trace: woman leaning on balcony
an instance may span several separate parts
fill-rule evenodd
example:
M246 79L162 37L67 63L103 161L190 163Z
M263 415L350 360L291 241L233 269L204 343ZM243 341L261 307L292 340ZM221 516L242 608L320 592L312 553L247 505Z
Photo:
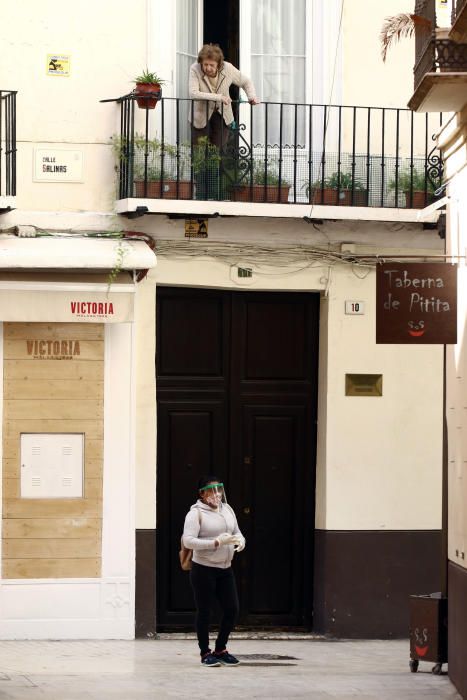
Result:
M189 78L189 97L194 100L189 119L192 124L193 140L196 144L201 137L206 137L220 149L227 144L229 136L229 127L234 121L229 89L232 84L242 88L245 92L251 105L259 104L260 100L256 96L256 92L251 79L241 73L235 66L224 60L223 52L219 46L214 44L205 44L199 52L197 62L191 64Z

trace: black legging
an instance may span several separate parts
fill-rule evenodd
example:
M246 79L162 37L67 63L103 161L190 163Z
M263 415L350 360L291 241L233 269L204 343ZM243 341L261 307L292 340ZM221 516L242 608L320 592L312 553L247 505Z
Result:
M201 656L209 652L209 623L211 609L216 598L220 605L222 612L222 617L218 634L215 645L215 651L223 651L226 647L229 636L235 624L238 615L239 605L235 580L231 566L226 569L199 565L193 562L190 574L190 580L193 591L197 611L196 618L196 629Z

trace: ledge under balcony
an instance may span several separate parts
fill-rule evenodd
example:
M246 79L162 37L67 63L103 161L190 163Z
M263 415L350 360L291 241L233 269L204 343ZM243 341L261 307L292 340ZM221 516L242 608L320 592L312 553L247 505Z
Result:
M190 127L194 101L180 98L161 98L154 109L137 108L134 93L113 100L119 107L120 130L112 137L118 175L116 212L134 218L147 214L161 214L190 217L233 216L320 219L339 219L419 222L420 210L434 202L442 177L442 163L431 136L441 127L440 115L417 115L407 109L353 106L280 103L264 103L254 106L244 102L233 102L235 119L217 144L208 135L200 138ZM438 212L428 213L424 221L437 222Z
M15 208L16 204L16 92L0 90L0 214Z

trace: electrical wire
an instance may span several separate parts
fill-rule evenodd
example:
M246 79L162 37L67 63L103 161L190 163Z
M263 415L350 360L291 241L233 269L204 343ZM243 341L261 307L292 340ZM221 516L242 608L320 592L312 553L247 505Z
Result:
M322 161L325 157L326 147L326 141L331 111L330 107L332 104L333 94L337 70L338 55L339 51L339 46L341 39L345 0L341 0L341 4L339 21L334 58L332 76L330 91L327 107L326 121L324 125L323 136L323 150ZM315 204L316 190L313 195L313 199L311 203L309 217L311 217Z

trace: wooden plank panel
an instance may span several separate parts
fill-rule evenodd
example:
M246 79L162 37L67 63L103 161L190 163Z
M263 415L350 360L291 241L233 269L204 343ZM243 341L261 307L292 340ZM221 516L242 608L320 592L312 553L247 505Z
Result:
M91 538L100 540L101 534L102 522L100 518L68 518L36 518L14 519L7 519L3 521L3 534L4 538L12 539L19 538Z
M33 538L35 539L3 539L3 559L76 559L100 557L101 553L101 547L99 539L59 539L55 538L43 539Z
M103 494L103 482L102 478L86 478L84 484L84 496L85 498L102 500Z
M9 498L20 498L20 478L3 478L3 496Z
M23 499L3 498L3 518L32 518L42 517L46 518L63 517L82 517L87 515L100 517L102 513L102 501L95 499Z
M3 458L10 460L17 460L19 463L20 455L20 450L19 435L18 437L6 439L4 432L3 439ZM5 425L4 428L5 431Z
M93 362L82 361L76 358L71 361L54 360L44 361L38 360L34 362L30 360L5 360L4 365L4 378L7 380L22 379L46 379L67 380L102 381L104 370L104 364L103 360L97 360Z
M3 479L19 479L20 475L20 463L19 458L15 459L5 459L4 457L3 461Z
M4 399L43 399L47 396L47 400L68 399L72 397L76 399L103 399L103 382L94 381L72 380L48 380L4 381Z
M91 478L92 479L98 479L102 480L103 472L103 464L102 460L92 460L86 458L85 460L84 475L85 479Z
M38 359L34 356L38 353L33 346L28 346L28 340L4 340L4 358L7 360L13 359L26 360L33 362L43 362L50 356L49 362L73 362L73 359L54 359L54 354L69 354L61 349L59 353L52 352L52 347L46 345L40 353L45 359ZM104 346L104 341L91 341L83 340L79 342L79 353L75 343L71 349L72 357L83 361L101 360L103 358Z
M86 437L94 440L103 439L103 422L99 420L59 420L37 419L7 420L4 422L4 438L18 442L18 450L19 448L20 433L85 433Z
M4 324L4 338L11 339L49 338L54 339L73 339L104 340L104 324L78 323L15 323L9 322Z
M91 577L100 576L101 564L103 462L104 324L12 324L4 324L4 367L3 486L2 575L7 578ZM20 481L20 433L83 433L85 437L85 499L19 499Z
M57 400L51 401L36 400L34 401L26 400L4 400L4 413L7 420L30 419L59 419L64 420L92 418L96 420L102 420L103 416L103 401L95 400Z
M87 433L86 438L85 446L85 450L86 464L88 460L99 460L101 463L103 460L103 441L98 439L99 440L91 439Z
M2 576L7 579L18 578L24 579L37 578L98 578L101 574L101 560L98 558L90 559L4 559L2 565Z

